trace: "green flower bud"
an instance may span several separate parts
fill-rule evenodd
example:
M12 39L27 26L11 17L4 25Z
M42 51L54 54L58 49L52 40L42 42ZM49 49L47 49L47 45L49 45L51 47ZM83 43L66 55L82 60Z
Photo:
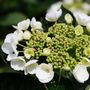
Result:
M90 56L90 48L88 47L84 49L84 53L86 56Z
M46 56L50 55L50 49L48 48L44 48L43 51L42 55Z
M73 19L71 15L68 13L65 15L65 20L68 24L72 23Z
M26 48L24 51L24 56L28 59L32 58L30 57L33 56L34 56L34 49L32 48Z

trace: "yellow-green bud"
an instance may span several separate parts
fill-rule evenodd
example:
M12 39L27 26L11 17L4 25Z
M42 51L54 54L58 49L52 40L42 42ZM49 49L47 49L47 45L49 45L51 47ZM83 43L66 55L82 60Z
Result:
M25 40L29 40L31 37L31 33L29 31L25 31L23 35L23 37Z
M82 26L80 25L79 25L75 27L75 34L78 35L82 35L84 31Z
M48 48L44 48L43 51L42 55L46 56L50 55L50 49Z
M49 37L47 37L46 42L50 42L51 40L51 38Z
M26 48L24 51L24 56L28 59L32 58L30 57L33 56L34 56L34 49L32 48Z

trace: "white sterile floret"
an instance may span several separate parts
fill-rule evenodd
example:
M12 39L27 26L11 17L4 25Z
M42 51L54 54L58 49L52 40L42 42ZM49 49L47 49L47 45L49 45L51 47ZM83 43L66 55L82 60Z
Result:
M43 30L42 25L43 24L39 21L36 21L35 17L33 17L31 21L31 25L32 29L39 30L43 31L41 30Z
M53 78L54 77L54 73L53 68L51 64L47 64L43 63L39 65L36 70L36 76L39 80L41 83L46 83L50 82Z
M25 69L24 72L26 76L28 73L31 74L35 74L36 70L37 66L38 68L38 64L37 61L39 60L32 60L28 61L25 65Z
M28 40L31 38L31 33L29 31L25 31L23 34L23 39Z
M88 80L89 76L89 74L87 70L87 67L83 65L76 65L76 66L73 71L73 74L75 78L78 82L83 83Z
M89 16L84 13L80 11L74 11L73 14L75 17L78 24L81 25L86 26L88 22L89 24L90 21L90 16Z
M47 11L45 18L47 21L54 22L58 20L62 13L61 7L62 3L60 2L53 4Z
M21 71L24 70L25 66L25 62L26 63L24 59L22 58L24 57L19 57L21 56L17 57L16 57L12 59L10 63L12 69L13 67L13 69L18 71L21 70Z
M73 19L71 15L68 13L65 15L65 20L68 24L72 23Z
M25 19L27 20L24 20L18 23L17 26L15 26L13 25L14 28L18 30L27 30L29 28L30 24L30 20L29 19Z

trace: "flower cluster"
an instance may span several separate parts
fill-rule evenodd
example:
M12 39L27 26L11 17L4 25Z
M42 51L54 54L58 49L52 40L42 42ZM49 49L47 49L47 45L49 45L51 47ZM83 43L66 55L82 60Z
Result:
M31 20L27 19L20 22L15 27L14 25L12 26L16 29L15 32L11 33L7 35L2 46L2 48L3 52L7 54L7 56L6 60L10 62L10 66L15 70L20 71L18 70L24 71L25 76L26 75L29 74L33 74L37 77L39 81L43 83L47 83L52 80L54 76L54 72L58 70L59 71L69 71L75 77L78 82L83 83L89 78L89 74L86 68L90 66L90 59L89 61L90 55L90 16L79 10L71 10L70 8L68 9L72 11L73 17L72 16L70 13L66 13L64 17L64 21L63 22L59 22L60 16L62 16L63 12L61 8L62 4L65 8L66 7L69 5L70 7L73 2L74 4L73 0L69 0L69 2L67 2L67 0L62 1L64 2L58 2L52 5L47 11L45 18L48 22L55 22L52 26L48 27L48 28L47 32L43 32L45 31L41 22L36 20L34 16ZM74 26L73 22L74 18L73 18L74 16L77 22Z

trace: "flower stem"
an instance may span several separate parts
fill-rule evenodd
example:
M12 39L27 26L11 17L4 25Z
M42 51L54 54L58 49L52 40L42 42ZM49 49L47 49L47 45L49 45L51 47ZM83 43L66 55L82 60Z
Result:
M19 43L18 44L18 45L24 48L25 48L25 46Z
M46 84L44 82L44 86L46 90L49 90Z

